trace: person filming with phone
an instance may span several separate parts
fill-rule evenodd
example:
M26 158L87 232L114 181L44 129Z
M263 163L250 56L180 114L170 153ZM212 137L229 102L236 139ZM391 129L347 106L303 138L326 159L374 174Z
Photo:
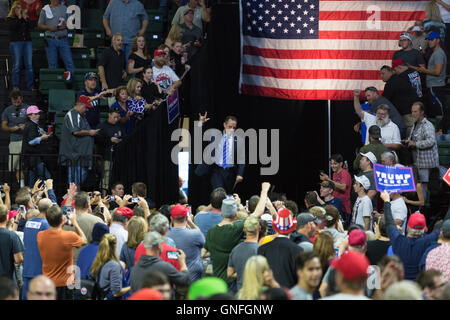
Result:
M28 118L23 132L22 153L24 157L25 163L29 170L29 177L28 184L31 188L37 179L46 180L51 179L51 175L44 162L44 159L38 154L45 154L46 144L53 133L48 134L43 128L39 126L39 121L42 110L41 110L36 106L29 106L26 113ZM37 156L33 156L34 153Z

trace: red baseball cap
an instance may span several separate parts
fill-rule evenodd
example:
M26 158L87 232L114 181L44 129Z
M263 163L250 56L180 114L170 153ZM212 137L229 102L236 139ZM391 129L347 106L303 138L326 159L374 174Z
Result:
M357 229L356 229L352 231L351 231L348 237L348 242L350 246L363 246L366 244L367 236L365 232L361 230Z
M347 280L354 282L365 282L368 276L367 270L370 265L369 261L365 255L361 253L353 251L346 251L339 259L335 259L331 262L331 266L335 269Z
M122 206L122 207L117 208L115 212L117 214L122 215L128 218L129 220L133 215L133 210L130 209L130 208Z
M89 108L93 108L92 103L91 105L90 98L88 96L82 95L78 98L77 102L79 102L84 104Z
M427 231L426 222L425 216L419 212L414 212L410 217L408 221L408 227L412 229L419 230L425 229L425 231Z
M401 59L396 59L392 61L392 69L396 68L398 66L403 65L405 64L403 60Z
M165 55L166 53L165 51L160 49L156 49L154 52L154 57L161 55Z
M189 209L185 206L180 204L176 204L171 210L171 218L179 217L183 218L187 216L189 211Z
M148 288L144 288L136 292L131 296L127 299L130 300L162 300L162 295L160 291L153 289Z
M8 213L9 219L11 219L15 217L16 215L17 217L18 212L15 210L9 210Z

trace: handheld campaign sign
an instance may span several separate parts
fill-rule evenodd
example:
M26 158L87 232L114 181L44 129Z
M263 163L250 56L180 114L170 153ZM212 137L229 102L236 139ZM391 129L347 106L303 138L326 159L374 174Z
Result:
M179 113L179 104L178 93L178 89L176 89L173 95L167 97L167 105L168 119L168 123L170 124L178 117Z
M414 180L413 172L411 167L395 167L387 166L375 163L374 166L374 171L376 187L376 190L380 192L386 191L390 193L397 192L405 192L416 191Z

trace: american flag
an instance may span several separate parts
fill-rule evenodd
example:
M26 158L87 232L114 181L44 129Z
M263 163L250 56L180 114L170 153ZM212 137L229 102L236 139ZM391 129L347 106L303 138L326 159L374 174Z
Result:
M241 59L240 90L243 94L302 100L352 100L353 90L373 86L381 90L385 87L379 75L379 69L384 65L391 65L391 59L394 52L400 49L398 45L399 35L418 20L425 17L424 8L428 1L392 1L296 0L240 0L241 36Z

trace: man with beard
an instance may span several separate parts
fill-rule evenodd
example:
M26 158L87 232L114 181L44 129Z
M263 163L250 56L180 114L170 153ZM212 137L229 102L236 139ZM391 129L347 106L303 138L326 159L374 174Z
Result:
M393 54L392 60L401 59L406 62L406 63L416 67L425 67L425 62L424 58L421 53L417 50L413 48L412 36L408 33L401 33L399 40L399 46L402 49L397 51Z
M412 43L412 47L417 50L423 54L424 54L428 46L428 43L426 39L426 35L424 31L424 27L423 22L422 20L416 20L413 26L407 29L407 32L411 35Z
M388 148L392 150L399 150L402 146L401 144L400 131L398 126L390 120L389 113L390 115L390 109L388 105L382 104L377 107L375 116L363 111L360 104L359 100L360 90L354 90L354 105L355 111L362 121L366 123L367 128L369 128L373 125L378 125L381 129L381 142ZM368 88L366 92L374 93ZM366 137L370 136L367 132ZM366 139L366 145L368 142Z
M154 60L155 64L153 68L153 78L159 85L164 92L169 95L172 95L177 88L181 86L182 82L171 68L165 65L166 61L166 52L160 49L154 50Z

